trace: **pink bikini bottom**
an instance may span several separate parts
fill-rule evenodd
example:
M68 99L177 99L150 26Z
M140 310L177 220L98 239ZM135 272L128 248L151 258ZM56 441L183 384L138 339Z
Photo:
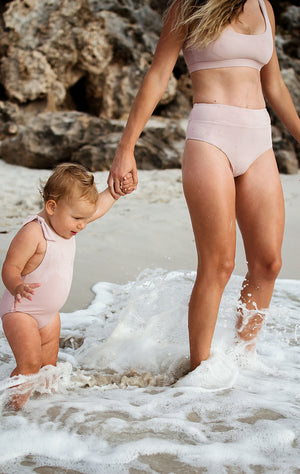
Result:
M266 109L251 109L227 105L217 104L195 103L190 114L186 135L186 140L190 139L202 141L213 145L222 151L227 157L231 165L234 177L239 176L246 172L253 162L261 155L272 147L271 123L269 115Z

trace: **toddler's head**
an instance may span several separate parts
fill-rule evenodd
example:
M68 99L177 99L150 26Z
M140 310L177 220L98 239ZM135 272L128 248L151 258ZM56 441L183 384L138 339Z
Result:
M45 204L47 201L52 200L57 203L61 200L65 200L71 203L75 199L83 199L95 205L98 199L98 191L94 181L94 176L81 165L73 163L58 164L44 186L42 186L40 191Z

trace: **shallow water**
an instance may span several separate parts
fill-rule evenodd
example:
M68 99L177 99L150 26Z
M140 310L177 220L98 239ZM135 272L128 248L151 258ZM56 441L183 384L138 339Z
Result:
M13 413L4 407L9 385L21 380L7 379L15 363L2 331L0 339L0 402L2 411L0 437L0 473L131 473L289 473L300 473L299 417L300 343L300 280L278 280L269 312L258 342L256 355L247 355L234 340L235 308L242 280L236 276L231 278L222 301L210 359L191 374L184 376L188 370L187 306L195 274L187 271L168 272L159 269L143 272L137 280L124 285L101 283L94 285L95 299L88 309L62 315L61 349L57 368L44 368L34 380L35 392L20 413Z

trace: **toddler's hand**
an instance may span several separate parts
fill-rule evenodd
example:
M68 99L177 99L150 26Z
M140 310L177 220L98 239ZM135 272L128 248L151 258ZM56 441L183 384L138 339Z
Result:
M127 194L131 193L132 191L136 189L137 188L133 186L133 179L132 174L130 171L122 180L121 184L120 182L120 187L123 192Z
M14 309L16 309L18 303L21 303L23 297L29 300L32 300L32 295L34 295L34 289L40 287L41 285L40 283L36 283L26 284L23 283L19 285L16 288L14 293L15 297Z

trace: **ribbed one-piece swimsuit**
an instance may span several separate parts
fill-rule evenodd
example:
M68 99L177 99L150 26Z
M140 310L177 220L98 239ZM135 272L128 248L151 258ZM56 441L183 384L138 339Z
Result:
M21 303L17 304L17 312L27 313L37 321L39 328L45 327L62 307L66 301L71 287L75 252L75 238L65 239L58 235L54 231L45 221L42 217L35 215L27 218L23 224L25 225L33 221L38 222L41 226L45 238L47 242L47 248L43 259L39 266L32 272L22 277L24 283L41 283L40 287L35 289L35 293L31 301L25 298L23 298ZM14 298L6 288L0 302L0 315L1 319L7 313L14 312Z

